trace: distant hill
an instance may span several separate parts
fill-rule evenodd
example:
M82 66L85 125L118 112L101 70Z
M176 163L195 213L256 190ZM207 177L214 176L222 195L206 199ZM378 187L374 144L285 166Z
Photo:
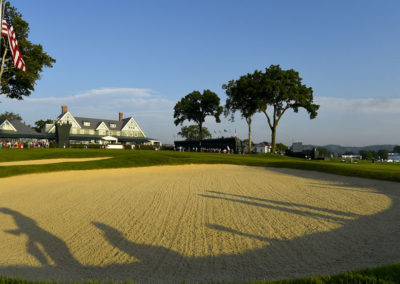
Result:
M340 155L344 154L346 152L352 152L356 154L360 152L358 151L365 150L372 151L387 150L390 152L393 150L396 145L386 144L384 145L374 145L359 147L348 146L332 145L319 146L303 145L305 147L311 146L311 148L314 147L321 147L325 148L330 152Z

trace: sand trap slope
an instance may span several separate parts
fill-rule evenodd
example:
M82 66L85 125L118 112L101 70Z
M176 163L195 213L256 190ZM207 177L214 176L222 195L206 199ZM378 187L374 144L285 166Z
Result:
M400 261L399 184L294 170L279 170L229 165L188 165L141 168L63 172L22 176L0 179L0 275L39 279L78 280L83 279L130 279L142 282L166 282L219 280L274 279L316 274L323 274Z
M75 162L83 162L100 160L113 158L111 157L98 157L96 158L68 158L50 159L30 160L19 161L7 162L0 162L0 167L5 166L9 166L28 165L33 165L52 164L56 163Z

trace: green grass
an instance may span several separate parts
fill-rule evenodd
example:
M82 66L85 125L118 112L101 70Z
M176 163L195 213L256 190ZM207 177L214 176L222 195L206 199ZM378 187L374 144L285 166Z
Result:
M382 266L372 269L366 269L348 272L330 276L317 276L290 280L272 281L251 281L245 283L254 284L306 284L310 283L315 284L334 284L338 283L349 284L385 284L400 283L400 264L396 264L394 265ZM14 278L0 277L0 284L52 284L58 283L55 281L33 281ZM88 281L80 283L91 284L114 283L109 281ZM132 284L136 282L127 281L125 282L117 282L120 283ZM80 282L70 282L73 283L78 283Z
M13 166L0 167L0 177L5 177L23 174L58 171L99 169L108 168L139 167L161 165L196 164L229 164L309 170L342 175L400 182L400 164L361 162L357 164L342 163L338 160L326 161L313 161L276 155L234 155L207 153L184 153L168 151L121 150L69 149L0 149L0 162L61 158L113 157L111 159L85 162L80 162L39 165ZM400 263L371 269L366 269L353 272L348 272L336 275L312 277L292 280L286 280L271 282L248 282L252 283L286 283L290 284L309 283L400 283ZM43 283L56 283L41 281L30 281L11 278L0 277L0 284ZM89 283L100 283L98 282L85 282Z
M341 163L336 160L330 161L308 161L308 160L277 155L233 155L209 153L184 153L169 151L152 151L138 150L134 151L128 150L67 149L0 149L0 162L12 161L46 159L57 158L78 158L110 156L112 159L87 162L65 163L42 165L12 166L4 167L0 167L0 177L31 173L73 170L84 170L106 168L139 167L161 165L196 164L231 164L255 166L299 169L316 171L348 176L352 176L400 182L400 164L361 162L357 164Z

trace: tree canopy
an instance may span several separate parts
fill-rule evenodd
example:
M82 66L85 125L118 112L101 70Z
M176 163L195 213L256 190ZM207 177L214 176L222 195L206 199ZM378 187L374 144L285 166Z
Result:
M187 126L183 126L178 134L179 135L183 137L187 140L200 140L200 133L199 126L197 125L191 125ZM205 127L202 128L202 133L203 139L211 138L212 136L208 129Z
M48 119L46 120L39 120L35 122L35 126L33 128L35 131L40 133L43 127L47 124L53 123L52 122L52 120Z
M378 151L378 155L380 159L387 160L389 157L389 151L385 149L380 150Z
M297 113L300 108L304 108L310 116L310 119L314 119L318 114L319 105L313 103L313 92L312 88L302 84L302 79L299 75L299 73L292 69L286 70L282 70L279 65L271 65L270 67L265 69L265 72L257 71L254 72L253 77L259 88L257 99L259 110L265 114L271 131L271 137L272 151L275 152L276 131L279 122L287 110L290 109ZM268 112L270 107L272 112Z
M19 48L26 66L27 72L24 72L18 69L13 65L12 56L9 47L8 39L3 36L0 48L1 65L0 70L0 82L1 94L5 94L7 97L21 100L25 96L29 96L34 89L36 81L40 79L40 74L43 70L43 67L52 67L55 62L55 60L44 51L42 45L38 44L34 44L28 39L29 33L29 24L22 19L22 14L16 11L18 10L12 6L7 1L6 5L10 18L13 27L18 41Z
M204 90L202 94L198 91L194 91L190 93L184 97L175 105L174 110L174 121L175 125L181 124L186 120L195 122L199 128L199 132L200 140L203 139L203 125L206 117L211 116L215 117L216 122L219 123L220 121L220 116L223 110L223 109L220 105L220 98L213 92L209 90Z
M231 115L231 121L234 121L234 115L238 110L241 114L242 118L244 118L248 125L248 140L250 141L249 146L249 154L252 151L251 146L251 128L252 116L256 113L258 109L257 98L257 83L254 79L252 74L249 74L242 76L237 80L232 80L222 86L226 93L227 97L225 108L225 116Z
M286 70L282 70L279 65L272 65L268 68L266 68L264 72L256 70L252 75L252 79L257 89L257 95L255 99L258 105L258 110L264 113L267 119L271 132L271 138L272 150L274 153L276 146L276 131L280 120L287 110L292 109L296 114L300 108L304 108L308 112L310 119L314 119L318 113L319 105L313 103L313 92L312 88L302 84L302 79L299 75L299 73L292 69Z
M276 143L276 145L275 150L279 152L284 152L288 150L289 148L289 147L282 143Z
M22 120L22 118L19 114L11 112L5 112L1 114L0 115L0 119L4 119L17 120Z

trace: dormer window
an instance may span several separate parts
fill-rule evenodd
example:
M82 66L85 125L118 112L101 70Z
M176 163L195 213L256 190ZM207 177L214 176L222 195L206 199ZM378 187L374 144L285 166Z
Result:
M116 124L112 123L110 123L110 127L112 128L116 128Z
M90 126L91 124L91 123L86 121L82 123L84 124L82 125L86 126Z

